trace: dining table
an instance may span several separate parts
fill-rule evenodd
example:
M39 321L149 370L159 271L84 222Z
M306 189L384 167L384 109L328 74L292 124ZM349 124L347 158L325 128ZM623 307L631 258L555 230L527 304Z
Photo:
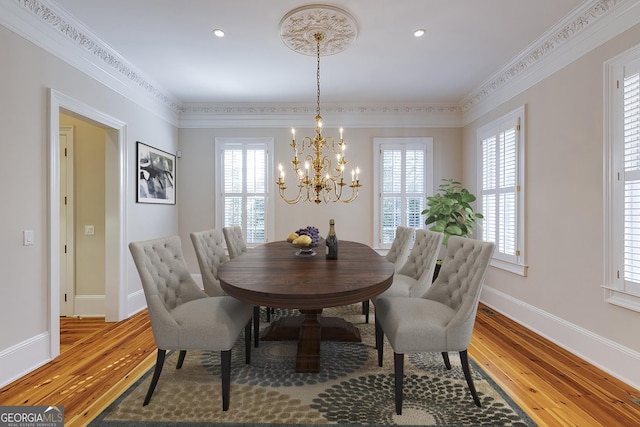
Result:
M341 318L321 316L323 309L348 305L365 301L382 293L391 285L394 273L394 266L369 246L358 242L339 241L339 259L325 259L325 249L322 245L314 250L315 255L310 255L308 251L302 254L287 241L277 241L263 244L250 249L245 253L221 265L218 271L218 276L222 289L228 294L242 301L258 306L299 310L300 315L282 316L261 332L260 340L298 340L295 372L320 372L320 349L322 340L349 341L361 342L359 331L355 325Z

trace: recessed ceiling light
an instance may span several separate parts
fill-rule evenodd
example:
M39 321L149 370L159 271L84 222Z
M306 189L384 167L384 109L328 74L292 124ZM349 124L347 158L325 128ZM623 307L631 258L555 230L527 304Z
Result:
M415 30L414 33L413 33L415 37L422 37L426 32L426 30L424 29L419 29Z
M224 37L225 34L223 30L219 29L214 29L213 32L214 35L218 37Z

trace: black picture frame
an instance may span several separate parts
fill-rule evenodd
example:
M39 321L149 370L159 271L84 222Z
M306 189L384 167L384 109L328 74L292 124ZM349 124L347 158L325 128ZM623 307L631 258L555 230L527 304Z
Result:
M138 141L137 140L136 182L137 203L166 204L176 205L176 156L172 154L158 149Z

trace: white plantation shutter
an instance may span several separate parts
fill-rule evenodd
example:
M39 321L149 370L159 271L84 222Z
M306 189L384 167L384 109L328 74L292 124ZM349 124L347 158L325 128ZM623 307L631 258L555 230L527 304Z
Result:
M251 139L244 140L235 138L229 139L215 140L220 159L219 165L220 171L219 177L220 181L216 187L220 189L220 200L215 202L221 207L221 213L217 222L222 227L238 225L242 227L247 244L267 242L267 216L269 172L269 144L265 142L256 142Z
M623 81L623 122L624 162L624 285L626 290L640 295L640 74L634 70L631 74L625 77Z
M516 265L523 265L522 242L523 228L520 204L522 200L521 187L520 183L522 174L520 162L520 150L522 134L522 122L524 115L524 109L522 108L480 129L478 133L480 143L479 170L480 190L478 195L481 212L484 216L481 225L481 233L483 241L490 241L497 244L493 259Z
M401 225L416 228L423 228L424 219L421 213L425 206L427 194L427 182L431 181L430 177L429 156L430 138L376 138L378 151L379 170L380 212L379 247L384 248L389 248L394 239L397 226ZM392 140L394 142L382 142Z

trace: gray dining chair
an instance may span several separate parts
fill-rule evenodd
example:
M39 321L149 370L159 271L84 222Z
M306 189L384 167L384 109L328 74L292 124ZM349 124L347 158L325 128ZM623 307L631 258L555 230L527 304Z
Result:
M407 260L414 232L414 228L402 226L397 226L394 239L388 252L385 256L386 260L394 264L395 271L398 271L404 264ZM363 301L362 309L365 316L365 323L369 322L370 303L368 299L367 301Z
M244 238L242 232L242 228L239 226L231 226L222 228L227 247L228 254L230 259L233 259L241 255L247 251L247 246Z
M381 297L393 297L397 296L410 297L421 297L431 285L437 259L443 239L443 233L435 232L429 230L419 229L415 233L415 241L413 246L406 261L400 269L396 271L391 286L381 294L373 298L372 301L375 307L377 299Z
M227 227L223 227L223 232L227 246L227 250L229 254L230 259L233 259L245 253L248 249L242 233L242 228L239 226L229 226ZM267 323L271 321L272 308L266 307L266 317ZM257 318L259 324L260 306L255 307L254 317ZM255 345L257 348L258 342L256 339Z
M146 300L154 338L158 351L153 376L143 406L147 405L150 401L163 368L167 350L180 350L176 370L181 368L188 350L197 350L220 351L221 357L222 401L223 412L229 409L230 391L231 350L244 328L245 334L245 361L249 365L251 353L251 328L252 306L244 303L230 296L209 297L194 281L183 256L180 239L177 235L150 240L130 243L129 248L140 277Z
M202 231L189 233L196 254L205 292L210 296L221 296L226 295L220 284L217 274L219 267L225 262L229 260L224 248L224 240L223 232L217 229L211 229ZM254 306L253 316L254 344L255 348L259 346L259 333L260 335L259 323L260 319L259 306Z
M494 243L453 236L448 241L447 250L440 273L435 281L422 297L397 297L392 296L377 298L375 304L375 327L379 366L383 365L383 341L385 334L394 352L395 407L398 415L402 414L404 363L404 354L428 352L441 352L447 369L451 369L448 352L455 351L459 352L462 367L468 387L477 406L481 406L470 372L467 351L472 335L482 285L495 248Z

